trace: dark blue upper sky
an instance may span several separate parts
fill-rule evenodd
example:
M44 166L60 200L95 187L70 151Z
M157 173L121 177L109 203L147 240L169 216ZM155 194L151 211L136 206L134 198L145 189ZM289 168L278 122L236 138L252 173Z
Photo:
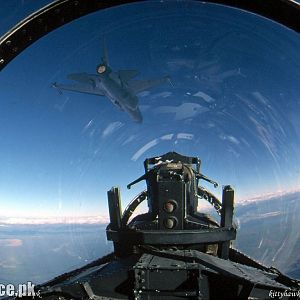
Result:
M279 190L288 191L299 187L300 103L300 40L298 34L268 20L235 9L201 3L181 1L177 2L150 2L128 5L99 12L71 23L53 32L40 40L15 59L0 75L1 100L0 123L0 198L3 216L106 215L106 191L113 185L120 186L126 202L146 186L142 184L127 192L125 185L143 173L142 163L145 158L171 151L201 157L203 164L202 172L216 180L222 185L233 184L237 193L237 201L266 193L273 193ZM67 74L85 71L94 74L103 54L101 41L105 35L112 69L139 69L139 80L170 75L173 84L156 87L139 95L140 106L144 119L143 124L136 124L124 113L117 110L107 98L68 92L59 93L50 86L54 82L68 83ZM5 30L32 9L34 1L19 1L20 7L4 18L0 18ZM11 4L5 3L1 11L1 17Z

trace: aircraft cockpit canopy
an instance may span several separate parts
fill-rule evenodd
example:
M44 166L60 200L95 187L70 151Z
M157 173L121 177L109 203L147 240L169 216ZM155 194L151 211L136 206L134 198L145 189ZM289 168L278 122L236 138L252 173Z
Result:
M197 1L152 1L52 0L30 1L11 0L1 2L0 17L0 75L0 143L1 147L0 194L0 284L18 284L30 280L34 284L45 282L72 269L81 267L111 252L113 245L106 242L105 228L109 220L107 201L107 192L113 185L120 186L122 204L126 207L139 191L149 188L144 180L129 190L126 185L144 172L143 163L146 158L155 158L151 167L162 177L159 181L154 178L156 186L179 181L189 192L186 200L188 214L208 213L218 220L222 208L217 205L213 206L209 191L222 200L222 186L231 184L235 192L235 214L239 228L235 245L240 251L268 266L272 265L287 275L300 278L300 95L300 34L299 22L300 0L246 1L217 0ZM201 171L221 184L215 188L200 176L200 170L184 168L169 158L159 158L161 153L174 152L200 158L204 161ZM174 216L178 211L179 203L170 198L166 204L152 209ZM143 201L136 212L140 215L149 211L148 201ZM208 190L201 194L204 198L197 198L198 185ZM175 231L176 223L171 221L165 225ZM53 10L44 9L44 14L39 9L48 3ZM9 28L19 23L17 32ZM239 3L234 6L216 3Z

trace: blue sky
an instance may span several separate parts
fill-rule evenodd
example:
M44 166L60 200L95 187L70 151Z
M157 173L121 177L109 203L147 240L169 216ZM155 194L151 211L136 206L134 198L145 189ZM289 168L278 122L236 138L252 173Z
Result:
M0 175L0 187L1 217L25 216L32 217L107 215L106 192L113 185L120 185L125 203L146 186L142 183L128 192L125 185L143 173L142 162L146 158L174 150L186 155L199 156L203 162L203 173L216 180L222 185L232 184L237 192L237 201L268 193L280 191L288 192L299 187L300 168L299 163L300 130L299 71L300 42L299 35L267 20L235 10L213 5L188 2L155 2L126 6L96 13L65 26L43 38L15 59L0 75L1 94L0 129L1 164ZM106 37L112 69L140 69L139 79L155 78L168 75L172 78L173 86L166 84L140 94L140 107L144 117L143 124L134 124L127 115L119 111L105 98L68 92L60 94L50 86L54 82L68 82L67 75L76 72L94 73L102 55L101 37ZM11 15L1 20L5 29L27 12L32 11L34 1L19 1L20 8L13 10Z

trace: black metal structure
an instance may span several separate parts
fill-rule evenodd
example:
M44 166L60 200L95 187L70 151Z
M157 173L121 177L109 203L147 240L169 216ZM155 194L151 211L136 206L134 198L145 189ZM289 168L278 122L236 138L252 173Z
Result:
M121 200L119 188L113 187L108 193L110 223L107 227L107 239L114 241L114 254L98 260L80 269L64 274L36 288L44 299L115 299L200 299L204 300L225 299L270 299L269 295L270 291L283 293L287 290L295 295L300 287L299 282L281 274L278 270L264 266L231 247L231 241L235 239L236 231L233 221L234 203L234 190L229 186L223 186L222 203L211 193L199 185L203 179L215 184L216 183L200 173L201 160L196 157L187 157L174 152L169 153L144 160L145 174L129 184L128 188L140 180L147 180L147 189L134 198L122 215L121 208ZM220 223L214 220L208 215L197 211L198 199L207 200L221 213ZM147 213L130 218L140 203L147 199L149 209Z
M145 174L128 185L128 189L134 184L145 179L147 183L147 190L142 193L125 209L124 216L120 216L119 209L121 200L119 188L114 187L108 193L111 222L107 229L107 237L114 242L116 255L121 256L128 255L128 251L132 253L134 246L147 245L153 245L157 246L170 245L184 247L201 244L201 249L207 244L219 243L220 257L227 258L230 241L235 239L236 231L233 225L233 200L234 194L231 186L225 186L223 190L223 199L222 206L227 208L222 210L221 219L221 226L215 221L197 211L198 200L204 192L203 188L198 186L200 178L216 185L218 184L200 173L200 159L196 157L187 157L174 152L170 152L162 156L146 159L144 163ZM146 197L148 201L149 213L134 218L128 225L128 212L132 212ZM212 197L217 203L221 203L216 197Z
M34 13L22 21L13 28L0 39L0 70L2 70L8 63L29 46L40 38L46 35L53 30L81 17L100 10L128 3L137 2L137 0L125 1L127 0L102 1L104 0L57 0L45 7ZM247 11L255 13L280 23L300 33L300 4L291 0L208 0L204 2L220 4L242 9Z

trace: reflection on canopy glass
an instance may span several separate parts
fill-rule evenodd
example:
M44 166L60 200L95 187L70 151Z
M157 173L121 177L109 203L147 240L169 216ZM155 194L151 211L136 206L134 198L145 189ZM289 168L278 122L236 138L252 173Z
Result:
M41 282L96 258L111 250L111 244L102 245L105 239L103 225L108 222L106 191L114 185L120 185L126 204L144 187L142 182L129 192L125 186L143 172L142 165L143 159L172 151L202 158L202 171L222 185L231 184L235 187L238 223L240 227L236 246L266 264L278 266L284 271L300 278L299 261L299 233L300 133L300 83L300 40L298 34L266 19L239 10L217 5L189 2L151 2L119 6L99 12L75 21L51 33L33 45L18 57L0 74L1 90L1 159L0 186L1 206L0 225L4 230L0 237L0 243L5 250L0 256L0 269L6 282L28 280ZM133 89L134 82L146 83L148 79L162 81L142 89ZM113 71L113 81L103 85L99 77ZM84 90L79 92L69 87L80 84ZM135 121L137 110L142 118ZM202 202L199 210L208 209ZM41 261L34 257L48 257ZM60 233L54 237L51 232Z

